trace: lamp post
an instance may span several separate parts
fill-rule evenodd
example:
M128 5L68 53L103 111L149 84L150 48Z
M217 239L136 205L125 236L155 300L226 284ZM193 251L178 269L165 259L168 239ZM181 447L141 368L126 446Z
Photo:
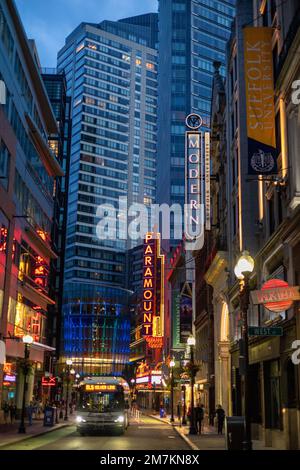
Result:
M28 334L23 336L23 342L25 347L24 354L24 366L23 371L24 379L23 392L22 403L21 420L18 432L21 433L26 433L25 422L25 411L26 397L27 385L28 365L28 361L30 353L30 346L33 342L33 337Z
M173 359L170 361L171 377L171 417L170 421L173 422L174 422L174 370L175 362Z
M130 381L131 387L131 398L133 401L134 394L135 380L133 377Z
M64 420L67 421L68 419L68 410L69 392L70 374L71 373L70 368L72 365L72 361L71 359L67 359L66 361L66 365L67 383L66 400L65 409L65 413Z
M239 295L242 320L242 335L244 363L244 405L245 427L245 431L243 445L243 450L252 450L251 427L250 412L249 379L249 360L248 337L248 311L250 300L249 277L254 268L254 260L245 250L240 257L234 269L235 274L239 282L240 290Z
M183 397L183 412L182 421L182 425L186 425L187 424L186 417L186 386L184 385L182 385Z
M192 336L190 336L187 341L187 343L190 347L190 360L191 366L190 370L191 374L191 420L190 425L189 434L193 435L197 435L197 430L195 425L194 404L194 391L195 375L194 354L195 338Z

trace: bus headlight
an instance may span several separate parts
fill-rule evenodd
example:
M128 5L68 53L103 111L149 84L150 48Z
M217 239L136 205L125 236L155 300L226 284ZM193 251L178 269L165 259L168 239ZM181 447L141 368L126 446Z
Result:
M122 415L118 417L114 422L119 423L123 423L124 421L124 416Z
M78 423L82 423L87 421L85 420L81 417L81 416L77 416L76 418L76 422Z

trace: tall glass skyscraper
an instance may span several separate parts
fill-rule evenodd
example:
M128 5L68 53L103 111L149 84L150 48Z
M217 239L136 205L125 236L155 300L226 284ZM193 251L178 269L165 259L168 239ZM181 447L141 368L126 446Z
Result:
M225 57L226 43L230 35L231 25L235 12L235 0L159 0L159 79L158 92L159 96L158 119L158 179L157 198L158 202L171 204L175 203L184 204L184 160L185 150L184 145L185 119L188 114L193 113L200 114L203 120L203 127L209 128L213 71L213 61L221 62L221 74L225 75ZM171 239L174 227L171 224Z
M128 206L133 202L151 204L156 198L156 135L157 105L157 53L156 49L158 24L156 13L124 19L118 22L104 21L99 24L82 23L67 37L65 46L58 53L58 69L66 71L67 91L72 100L72 136L66 247L64 300L64 356L72 358L78 369L87 374L120 374L128 359L130 323L129 314L129 297L131 292L126 289L126 251L133 244L121 238L114 240L99 240L96 233L96 227L100 219L95 215L100 204L109 204L117 209L120 197L128 197Z

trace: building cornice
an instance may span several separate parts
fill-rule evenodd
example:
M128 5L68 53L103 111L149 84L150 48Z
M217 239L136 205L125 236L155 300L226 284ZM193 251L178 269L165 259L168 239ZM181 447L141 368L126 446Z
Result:
M216 282L218 278L222 275L228 265L228 253L224 251L218 251L209 267L204 276L205 281L210 285L213 286Z

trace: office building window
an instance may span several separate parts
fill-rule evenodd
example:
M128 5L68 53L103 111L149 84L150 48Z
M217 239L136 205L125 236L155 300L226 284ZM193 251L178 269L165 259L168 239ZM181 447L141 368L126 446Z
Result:
M5 189L7 190L8 188L9 176L10 158L10 154L3 140L1 140L0 143L0 182Z

